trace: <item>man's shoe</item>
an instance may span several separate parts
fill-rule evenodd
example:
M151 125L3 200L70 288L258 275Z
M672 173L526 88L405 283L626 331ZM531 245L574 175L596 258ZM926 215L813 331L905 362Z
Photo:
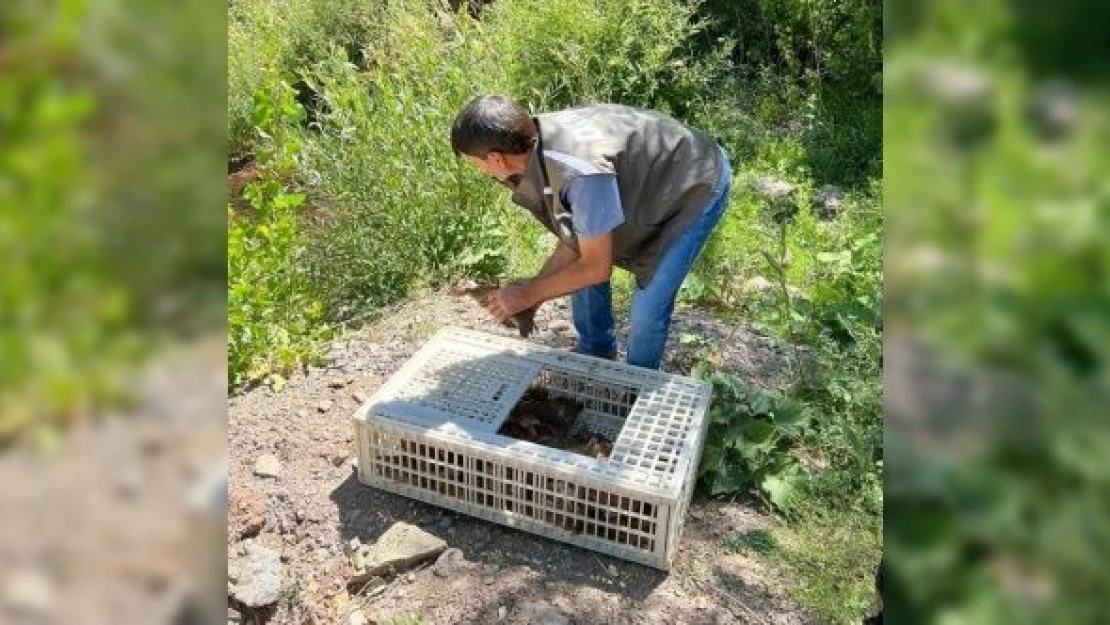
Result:
M569 349L573 353L601 358L612 361L617 361L617 352L615 350L606 356L594 356L591 354L586 354L578 350L577 347Z

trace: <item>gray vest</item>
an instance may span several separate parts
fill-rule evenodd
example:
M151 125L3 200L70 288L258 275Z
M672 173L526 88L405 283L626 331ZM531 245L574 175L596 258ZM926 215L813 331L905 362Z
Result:
M512 201L530 211L551 232L574 249L578 248L568 208L561 201L563 185L576 176L616 173L625 221L613 231L613 264L634 274L641 289L649 282L662 255L700 214L718 181L722 167L720 147L706 135L658 113L619 105L597 105L538 115L535 119L540 133L539 149L533 149L523 177L514 190Z

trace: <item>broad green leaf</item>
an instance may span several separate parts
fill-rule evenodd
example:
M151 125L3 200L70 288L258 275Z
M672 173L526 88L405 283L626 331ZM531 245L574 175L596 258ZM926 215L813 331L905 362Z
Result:
M800 484L802 475L796 466L792 465L783 471L765 476L760 485L762 489L768 496L774 506L782 510L787 510L790 506Z
M776 430L773 425L765 421L759 420L751 420L746 422L742 426L743 437L749 441L756 444L763 444L769 441Z

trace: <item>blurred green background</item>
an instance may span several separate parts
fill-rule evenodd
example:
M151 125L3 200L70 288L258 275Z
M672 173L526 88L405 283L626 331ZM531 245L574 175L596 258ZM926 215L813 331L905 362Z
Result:
M0 7L0 342L0 447L17 439L54 440L72 421L86 419L108 405L119 405L133 395L135 368L163 345L223 330L226 273L223 217L212 209L222 204L221 164L226 143L221 112L224 33L206 2L178 2L172 10L121 0L10 1Z
M968 3L912 2L888 4L886 14L884 133L886 332L884 356L886 443L884 600L889 622L968 623L1102 623L1110 616L1110 463L1110 407L1110 172L1107 61L1110 11L1104 2L1039 3L994 0Z

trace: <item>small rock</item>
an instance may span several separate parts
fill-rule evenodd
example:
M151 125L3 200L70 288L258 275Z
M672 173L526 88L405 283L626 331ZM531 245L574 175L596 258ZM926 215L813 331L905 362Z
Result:
M438 577L447 578L463 569L471 568L473 565L467 562L462 551L457 548L448 548L437 559L432 568L433 574Z
M328 381L328 388L338 389L342 388L353 382L353 378L334 378Z
M354 609L347 617L345 621L346 625L370 625L369 619L358 609Z
M316 405L318 412L323 413L327 412L334 406L334 402L331 400L325 400Z
M348 457L346 450L338 450L331 453L331 464L336 467L342 466L346 461Z
M497 621L501 621L505 619L508 613L508 608L505 606L499 606L497 613Z
M309 417L309 413L307 410L301 409L302 410L298 410L296 414L299 419L306 419Z
M243 563L239 564L241 573L239 581L232 586L231 593L234 598L247 606L257 608L266 606L276 602L281 587L281 567L280 556L277 552L259 545L252 545Z
M360 550L362 546L361 542L358 537L352 537L349 542L345 545L344 552L349 557Z
M570 619L557 610L554 606L542 600L522 604L519 611L520 620L531 625L571 625Z
M257 459L254 466L254 474L261 477L268 477L277 478L281 476L282 470L282 465L279 459L274 454L265 454Z
M409 573L406 577L405 579L407 583L411 584L411 583L415 582L416 578L416 577L415 573Z
M368 397L365 393L361 392L356 392L352 394L352 398L359 404L362 405L368 401Z
M267 506L265 500L258 494L247 489L239 488L232 486L228 495L228 518L238 530L238 538L247 538L257 535L265 526L267 514Z
M13 614L29 617L44 617L52 612L55 601L56 590L53 581L40 571L30 570L22 570L9 575L3 588L3 593L0 597L0 604Z

